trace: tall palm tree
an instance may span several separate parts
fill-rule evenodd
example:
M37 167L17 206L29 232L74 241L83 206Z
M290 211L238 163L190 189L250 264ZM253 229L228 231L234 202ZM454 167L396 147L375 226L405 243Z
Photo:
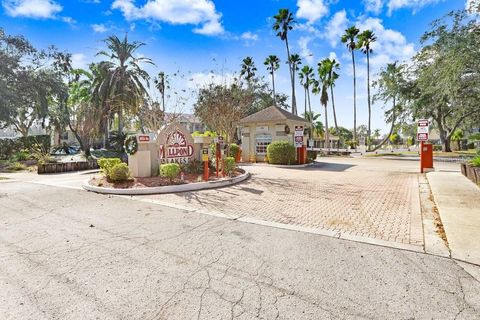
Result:
M287 61L289 65L290 78L291 82L292 90L292 113L297 114L296 98L295 93L294 69L292 68L290 51L289 47L288 38L288 32L293 29L293 25L295 22L292 13L287 9L280 9L277 15L274 16L275 21L273 25L273 30L277 31L277 35L281 40L285 42L287 54Z
M328 75L328 61L325 59L318 63L318 72L319 80L315 83L316 87L316 92L320 94L320 103L324 106L325 112L325 140L327 148L330 148L329 134L328 119L328 109L327 107L329 98L328 95L329 80Z
M353 99L354 109L354 126L353 139L356 143L357 139L356 124L356 75L355 60L355 56L354 52L357 47L356 40L359 33L359 29L354 26L347 28L341 38L342 43L345 43L348 49L351 53L353 69L353 81L354 95Z
M298 66L302 64L302 62L300 56L297 54L291 54L288 62L292 71L292 78L294 88L295 86L295 77L296 73L299 69L299 67ZM293 105L292 108L292 113L296 115L298 114L298 111L296 105L296 100L295 103L295 108L293 111Z
M248 56L242 60L240 75L242 77L244 77L247 82L247 83L250 87L252 79L255 77L255 71L256 73L257 69L254 62L252 57Z
M370 30L366 30L358 35L358 43L357 45L366 56L367 58L367 86L368 108L368 122L367 139L367 143L368 149L370 149L371 125L371 105L370 82L370 55L372 52L371 44L377 40L375 34Z
M308 102L309 112L311 112L310 91L310 87L312 83L312 80L314 76L314 69L307 65L305 65L300 71L299 76L301 85L304 87L305 93L305 109L304 114L307 114L307 100Z
M111 109L117 113L119 122L118 129L119 135L123 132L123 118L124 112L130 113L134 113L143 102L145 98L148 94L146 88L150 77L147 72L140 67L141 63L153 64L151 59L144 57L136 57L135 54L139 48L146 44L136 41L129 43L126 34L122 41L116 36L111 36L105 39L104 41L109 51L99 51L97 55L107 57L109 61L103 61L103 66L108 68L108 74L98 85L108 92L107 98Z
M327 74L328 87L330 88L330 93L331 99L334 118L335 130L336 135L339 136L339 131L337 121L335 104L333 87L335 86L335 81L339 78L339 74L335 71L339 70L340 65L335 59L331 59L327 58L323 60L324 62L324 66L326 70Z
M157 77L154 81L155 86L160 93L161 94L162 104L162 111L165 112L165 95L166 83L168 86L168 82L165 72L159 72Z
M267 67L267 69L271 75L272 81L273 97L273 101L274 105L276 105L276 101L275 84L275 79L274 75L275 71L279 69L280 65L280 59L275 55L270 55L265 59L264 63Z

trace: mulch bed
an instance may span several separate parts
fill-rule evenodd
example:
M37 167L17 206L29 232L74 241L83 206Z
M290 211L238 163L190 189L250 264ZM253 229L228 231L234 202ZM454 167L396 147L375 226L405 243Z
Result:
M167 178L159 176L151 177L138 178L134 178L130 181L118 182L112 182L107 180L106 177L102 176L93 177L88 183L93 186L109 188L130 189L153 187L165 186L172 185L178 185L190 183L203 182L203 174L185 174L183 181L179 177L172 182ZM221 176L217 179L215 172L210 172L209 181L214 181L223 179ZM236 171L234 177L242 174L244 172Z

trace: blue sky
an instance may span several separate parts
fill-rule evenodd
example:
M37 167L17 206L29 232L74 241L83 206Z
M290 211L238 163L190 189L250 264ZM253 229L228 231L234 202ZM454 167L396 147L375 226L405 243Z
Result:
M362 29L372 29L378 37L372 56L372 73L376 73L389 62L408 60L419 48L419 38L433 19L438 18L450 11L464 8L467 0L358 0L354 1L336 0L245 0L241 1L221 0L84 0L2 0L0 25L10 34L22 34L39 47L45 47L52 44L73 54L74 62L77 67L84 67L91 61L97 59L94 54L103 47L102 39L112 34L122 36L127 32L130 39L147 43L139 53L153 59L156 66L147 68L152 76L161 71L171 74L178 70L184 77L172 77L172 85L178 93L182 89L200 86L210 81L228 81L238 69L242 59L247 56L253 56L259 74L269 77L262 63L268 54L276 54L284 62L286 55L284 43L272 32L272 16L281 8L289 8L294 14L298 24L290 34L291 51L303 56L303 63L316 67L317 62L326 57L336 57L341 63L340 78L336 87L336 102L339 125L353 127L353 108L352 69L349 53L339 39L345 28L353 24ZM357 124L367 123L366 75L365 56L357 52L358 65ZM289 79L287 66L283 63L277 75L277 90L289 94ZM385 130L382 103L374 104L372 127ZM313 110L324 114L317 97L313 97ZM298 106L303 111L303 91L298 84ZM188 97L187 106L180 109L185 112L190 111L195 97ZM179 108L173 98L168 103L173 108ZM329 123L334 124L330 116Z

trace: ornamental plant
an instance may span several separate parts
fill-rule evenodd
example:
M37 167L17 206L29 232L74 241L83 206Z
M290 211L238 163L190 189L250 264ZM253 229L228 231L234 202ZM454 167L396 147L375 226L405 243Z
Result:
M476 157L469 161L469 164L474 167L480 167L480 156L476 156Z
M236 167L235 157L226 157L225 161L224 162L224 169L225 173L229 176L232 176L235 171Z
M131 174L127 164L125 163L119 163L115 165L110 169L109 177L108 175L107 178L111 181L115 182L119 182L126 181L131 179Z
M269 164L276 164L289 165L295 163L296 152L295 148L293 144L287 141L275 141L268 145L267 150L267 155Z
M229 152L229 156L235 158L240 150L240 148L237 144L233 143L231 145L230 143L229 149L230 147Z
M114 166L119 164L121 163L121 159L119 158L102 158L98 159L98 164L106 177L109 178L110 176L111 171Z
M169 179L171 183L180 173L181 171L180 165L176 163L170 163L168 164L161 164L160 167L160 175Z

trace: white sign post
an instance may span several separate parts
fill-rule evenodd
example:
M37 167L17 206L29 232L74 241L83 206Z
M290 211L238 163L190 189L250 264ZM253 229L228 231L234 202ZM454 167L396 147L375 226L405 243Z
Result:
M417 140L420 141L428 141L429 137L429 123L428 119L419 119L417 125Z

